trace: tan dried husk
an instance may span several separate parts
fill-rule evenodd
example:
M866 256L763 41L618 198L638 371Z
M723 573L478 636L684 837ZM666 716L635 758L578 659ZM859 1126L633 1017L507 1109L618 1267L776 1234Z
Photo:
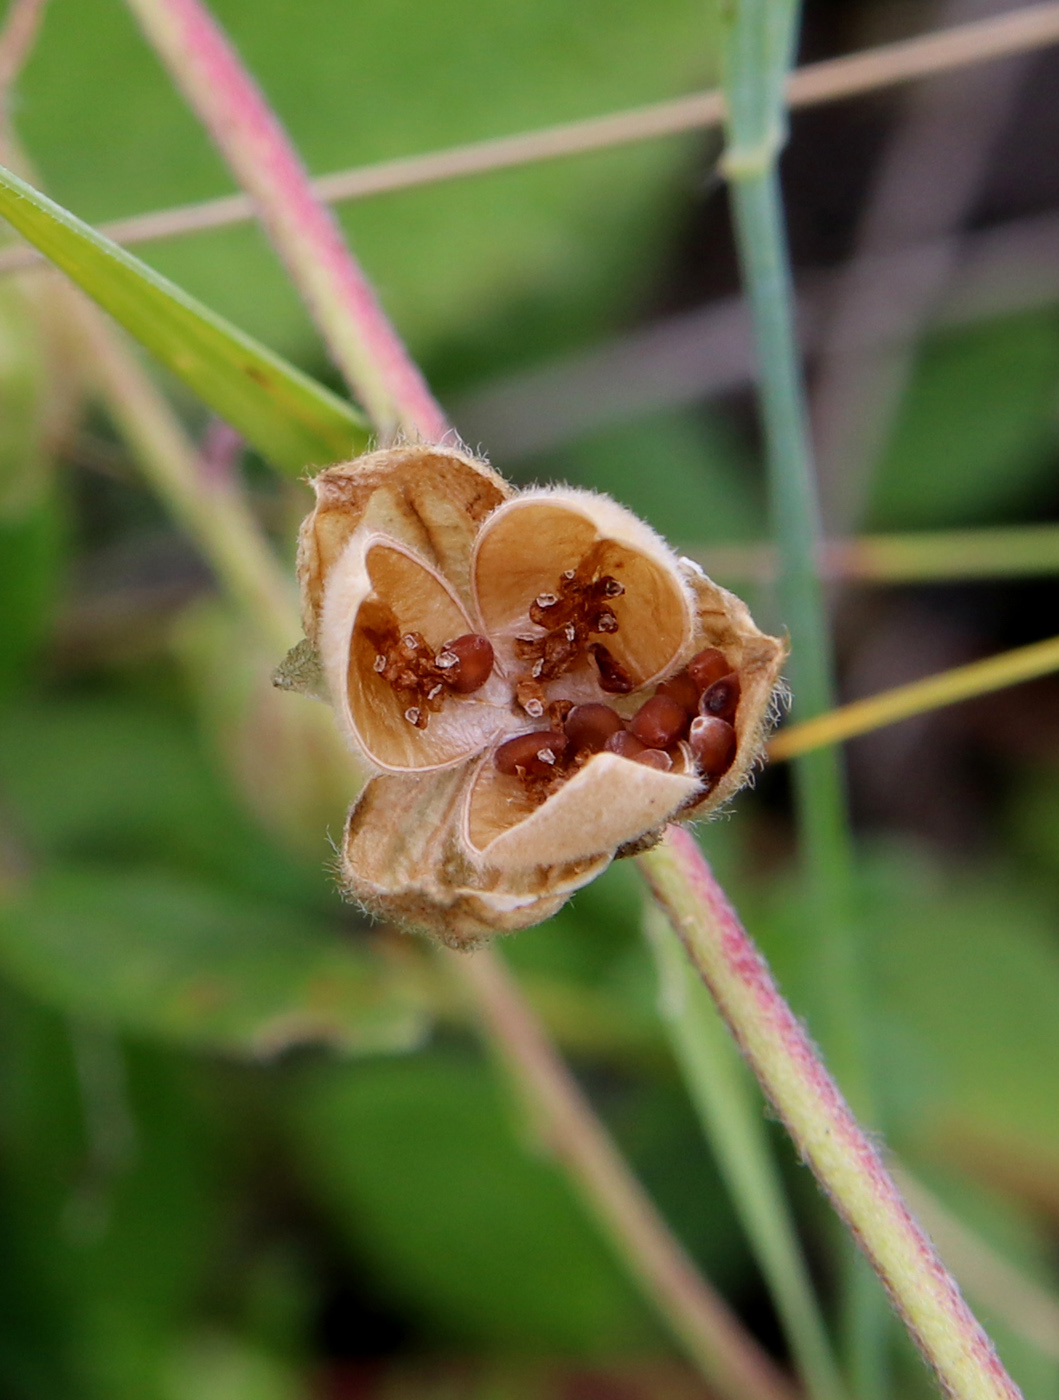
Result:
M514 492L488 464L450 447L414 445L384 449L322 471L312 481L317 503L300 530L297 568L302 594L303 622L308 640L316 644L326 576L355 531L363 525L406 544L446 576L468 607L471 603L469 569L474 540L484 519Z
M668 820L701 819L723 804L745 783L762 750L786 647L758 630L741 600L711 582L691 561L677 561L652 531L606 498L579 491L516 493L488 464L448 446L405 446L380 451L321 472L313 481L318 503L301 528L298 562L307 640L279 672L279 684L320 692L321 672L350 743L376 772L350 813L338 863L344 891L372 912L461 948L546 919L615 857L650 843ZM643 598L639 616L651 623L651 637L639 639L622 621L622 662L631 662L639 680L655 680L659 635L677 650L665 674L674 672L705 646L722 649L741 678L742 696L735 721L737 754L728 772L697 800L698 780L676 771L664 774L610 754L596 756L540 807L492 764L492 747L454 766L409 773L372 759L347 702L350 644L325 616L325 601L335 614L333 579L348 590L348 560L360 567L373 540L415 556L449 584L470 618L480 618L479 603L490 613L499 669L509 656L520 600L549 585L593 538L602 557L619 559L647 584L625 596ZM646 696L601 696L627 717ZM498 739L532 726L511 708ZM487 598L475 597L475 576ZM315 649L326 651L322 669Z

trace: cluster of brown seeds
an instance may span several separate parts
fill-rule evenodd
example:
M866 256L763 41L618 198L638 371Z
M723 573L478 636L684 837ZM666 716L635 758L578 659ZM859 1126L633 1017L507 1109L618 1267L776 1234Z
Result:
M658 685L654 693L627 722L605 702L566 706L557 701L562 717L550 715L554 728L520 735L503 743L494 755L497 768L503 773L521 778L529 787L547 793L558 781L564 781L594 754L607 751L667 772L686 758L705 779L715 781L730 767L736 752L736 735L733 723L740 698L740 681L722 652L713 648L700 651L683 670Z
M467 695L479 689L490 678L494 663L494 651L489 639L479 634L465 634L446 643L436 654L419 632L403 632L395 625L385 631L369 630L368 636L376 650L374 669L393 689L404 707L404 720L420 729L427 728L429 714L438 712L448 695Z
M543 685L562 676L588 655L595 663L601 688L608 693L622 694L634 690L634 683L603 642L591 641L591 637L617 633L619 622L609 601L624 595L624 586L610 575L593 576L587 559L579 568L566 570L560 577L557 591L540 593L529 607L529 619L544 632L520 634L515 638L515 657L528 665L528 674L520 680L515 691L521 707L533 718L540 718L545 712Z
M724 774L735 758L736 735L733 723L740 698L740 679L722 652L712 648L697 653L684 669L659 684L653 694L628 721L607 703L546 699L544 687L590 657L603 692L627 695L635 685L606 646L592 637L616 633L620 624L609 602L625 593L622 584L608 574L594 577L585 564L563 573L556 592L537 595L529 609L529 619L541 632L516 636L515 654L529 669L515 684L516 700L531 719L547 718L550 728L518 735L498 746L494 763L501 773L520 778L541 800L598 752L609 752L663 771L693 769L711 783ZM422 730L450 695L467 696L481 688L492 674L495 653L488 637L471 633L452 639L435 652L419 632L401 630L395 620L387 627L366 631L376 653L374 668L400 698L406 722Z

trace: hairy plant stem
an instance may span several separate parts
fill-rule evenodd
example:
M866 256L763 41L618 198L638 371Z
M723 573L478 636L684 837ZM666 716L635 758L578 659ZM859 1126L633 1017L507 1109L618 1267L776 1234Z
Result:
M1019 1394L927 1238L911 1216L869 1136L864 1132L816 1053L807 1034L781 996L764 961L721 890L689 831L671 827L664 842L638 859L652 889L791 1137L882 1281L894 1305L948 1395L964 1400L1014 1400Z

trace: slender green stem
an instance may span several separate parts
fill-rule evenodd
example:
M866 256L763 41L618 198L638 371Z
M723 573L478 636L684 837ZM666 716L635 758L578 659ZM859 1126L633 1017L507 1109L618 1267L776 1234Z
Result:
M731 186L745 283L751 304L761 367L761 406L765 429L771 506L779 563L779 595L791 638L790 673L796 716L809 719L835 707L826 611L815 563L820 530L791 311L791 291L777 175L771 170L734 179ZM818 1030L847 1092L862 1114L871 1117L863 1028L851 912L852 854L842 776L835 752L819 751L800 758L795 771L795 792L801 837L819 928L818 959L826 1021Z
M910 582L1019 577L1059 574L1059 526L1026 524L1019 526L911 532L822 541L817 559L818 571L824 579L874 584L901 584ZM775 580L776 551L769 543L708 545L686 544L683 549L711 575L731 582Z
M839 743L899 721L1051 673L1059 668L1059 637L1052 638L930 676L838 708L782 730L769 744L769 758L781 760Z
M761 1110L761 1099L713 1002L664 915L651 903L645 911L645 927L658 967L662 1016L690 1093L755 1256L768 1285L807 1394L814 1400L840 1400L845 1392L771 1150Z
M821 530L793 317L793 292L783 218L777 159L787 134L782 90L792 55L798 0L734 0L725 29L723 85L728 108L724 165L728 179L744 285L749 297L760 369L759 397L765 437L770 507L779 567L779 598L791 636L790 670L796 715L808 718L833 708L834 691L827 617L817 567ZM817 1030L854 1105L871 1122L874 1118L852 908L852 846L839 755L832 749L806 754L796 765L794 787L801 848L816 920L816 969L821 988L822 1018ZM857 1266L847 1251L846 1336L849 1371L860 1379L859 1400L879 1400L884 1390L886 1319L878 1298L855 1282Z

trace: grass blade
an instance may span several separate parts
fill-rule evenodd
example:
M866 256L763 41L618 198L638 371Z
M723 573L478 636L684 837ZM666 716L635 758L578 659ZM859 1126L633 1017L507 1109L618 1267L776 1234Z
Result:
M7 170L0 166L0 215L138 339L155 357L243 435L269 461L284 473L298 475L311 465L321 466L348 457L365 444L367 425L353 407L311 379Z

